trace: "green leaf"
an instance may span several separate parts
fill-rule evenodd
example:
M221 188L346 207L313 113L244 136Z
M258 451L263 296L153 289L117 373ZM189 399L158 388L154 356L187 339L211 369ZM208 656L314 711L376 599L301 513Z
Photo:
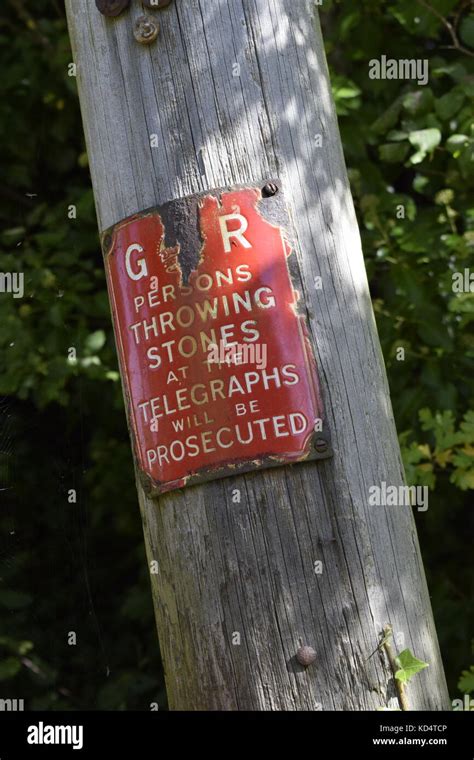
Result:
M379 155L381 160L388 163L403 163L409 150L409 146L405 143L397 142L384 144L379 147Z
M474 468L468 470L458 469L453 472L450 478L450 482L457 486L460 490L465 491L474 489Z
M437 411L434 415L429 409L423 408L419 413L419 417L423 431L431 431L434 435L437 449L444 450L452 447L457 444L459 437L455 432L455 422L452 410Z
M474 50L474 14L470 14L463 18L459 26L459 35L461 40L465 45Z
M460 679L458 683L458 687L461 692L468 694L474 693L474 666L471 666L469 671L463 671Z
M434 97L431 89L423 87L422 89L418 89L417 91L408 93L403 100L403 109L412 116L419 116L432 110Z
M428 9L417 3L412 0L397 0L388 4L388 8L387 12L393 15L405 29L407 33L421 37L435 38L438 31L442 29L442 23L440 19ZM431 0L431 5L433 5L442 16L447 16L460 0Z
M382 113L371 126L370 129L374 134L382 134L387 132L397 124L402 105L402 99L397 97L397 100L390 105L386 111Z
M419 336L427 346L440 347L448 351L452 349L452 340L444 325L441 324L425 322L418 325L417 329Z
M400 669L395 674L395 678L402 683L407 683L415 674L428 667L428 663L420 660L413 655L409 649L405 649L400 653L396 659L396 662Z
M466 68L460 63L454 63L452 64L446 64L437 66L431 70L432 74L437 77L444 75L448 76L457 82L461 82L467 74Z
M2 636L0 639L0 646L8 649L9 651L19 655L24 655L31 651L35 647L31 641L23 640L18 641L9 637Z
M424 194L423 193L429 184L429 180L425 175L417 174L413 181L413 189L420 194Z
M408 133L405 132L401 130L391 130L387 135L387 139L394 142L397 142L405 140L408 138Z
M461 442L466 443L474 443L474 410L469 410L465 415L463 421L460 426L461 430L460 438Z
M428 153L432 153L441 141L441 133L439 129L435 128L429 128L427 129L411 131L408 137L410 144L419 150L411 157L410 162L413 164L417 164L422 162Z
M469 137L463 134L455 134L450 136L446 142L446 149L456 158L460 155L463 150L469 146L470 142Z
M360 91L357 87L353 86L344 86L335 90L335 95L337 98L346 99L354 98L360 95Z
M88 336L85 342L85 346L88 352L93 353L97 353L104 345L106 341L106 336L104 330L98 330Z
M21 668L21 663L17 658L13 657L9 657L4 660L0 661L0 681L4 681L14 677L18 673Z
M441 190L436 194L434 198L434 202L438 205L449 205L453 202L454 198L454 193L451 188L446 188Z
M446 121L453 117L459 110L463 104L465 99L465 96L463 92L457 92L454 91L447 93L437 100L435 104L435 110L440 119Z

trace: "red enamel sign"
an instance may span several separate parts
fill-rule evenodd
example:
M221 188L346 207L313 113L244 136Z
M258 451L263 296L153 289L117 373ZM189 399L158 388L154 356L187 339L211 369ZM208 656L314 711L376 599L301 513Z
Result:
M160 492L253 469L329 455L326 432L321 430L322 415L315 363L289 270L291 248L283 226L279 224L275 198L263 198L260 189L248 188L207 194L173 202L125 220L103 235L103 239L116 338L128 404L128 416L138 464L151 491Z

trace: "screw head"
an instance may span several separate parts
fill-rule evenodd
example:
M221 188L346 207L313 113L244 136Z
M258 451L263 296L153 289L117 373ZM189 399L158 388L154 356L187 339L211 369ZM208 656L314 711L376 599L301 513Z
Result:
M328 449L328 445L327 441L321 438L316 439L316 440L314 445L317 452L319 453L323 453Z
M160 29L159 24L155 19L148 16L141 16L135 22L133 31L135 39L142 44L151 44L157 37Z
M270 197L274 196L278 191L279 187L275 184L277 183L270 182L266 183L262 190L262 195L267 198Z
M316 652L312 647L308 646L303 646L298 649L296 656L297 660L302 666L307 667L313 663L316 659Z
M100 13L108 17L115 17L121 14L130 4L130 0L96 0L96 6Z
M159 9L164 8L171 4L172 0L142 0L142 5L147 8L152 9Z

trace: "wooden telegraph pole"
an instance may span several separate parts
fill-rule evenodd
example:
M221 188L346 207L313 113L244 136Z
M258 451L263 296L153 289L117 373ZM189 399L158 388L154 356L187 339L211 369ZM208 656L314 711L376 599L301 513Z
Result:
M407 693L410 709L447 710L448 698L411 507L370 505L369 488L379 485L403 486L404 478L385 374L332 99L317 12L313 0L165 0L157 10L129 0L98 0L102 14L93 0L66 0L89 158L106 263L137 472L137 484L151 577L157 624L171 709L282 710L370 710L397 703L390 666L384 651L376 651L383 628L391 624L398 649L408 648L430 666L411 681ZM139 327L125 329L121 320L140 312L145 291L139 290L153 266L161 273L147 286L158 304L164 293L162 275L184 286L215 254L215 223L223 208L240 226L221 227L230 262L243 261L253 245L252 263L240 270L243 278L273 278L274 287L257 306L273 352L301 357L300 385L307 381L306 395L295 396L287 369L288 388L259 395L261 403L274 402L275 428L243 473L241 462L227 461L224 472L208 467L207 480L180 478L180 468L193 467L191 448L167 465L170 425L149 404L138 411L136 399L156 382L171 399L172 383L164 384L146 352L137 359L150 330L139 339ZM281 392L311 410L321 409L312 358L302 358L307 340L295 331L302 320L290 311L277 282L283 258L273 231L283 229L293 248L290 267L316 360L324 409L324 426L311 448L312 456L333 456L266 469L290 456L272 455L283 435L296 447L297 426L308 414L291 418L280 405ZM158 216L141 212L194 194L194 199L165 206ZM171 332L177 306L174 295L166 305ZM226 418L219 394L207 411ZM147 464L142 460L148 434L156 436ZM150 474L158 467L169 470L157 486ZM245 398L245 423L252 422L251 395ZM292 220L280 223L282 198ZM189 349L188 371L201 372ZM156 496L165 481L173 481L170 491ZM158 425L152 434L143 425L151 419ZM204 448L213 440L212 432L199 440ZM214 189L235 190L221 197ZM246 207L253 221L241 220ZM229 416L236 405L228 398Z

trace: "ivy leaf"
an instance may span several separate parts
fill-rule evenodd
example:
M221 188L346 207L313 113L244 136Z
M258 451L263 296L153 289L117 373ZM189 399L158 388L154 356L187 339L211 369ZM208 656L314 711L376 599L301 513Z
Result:
M413 655L409 649L405 649L400 653L396 659L396 662L400 669L395 674L395 678L402 683L407 683L415 674L428 667L428 663L421 661Z

